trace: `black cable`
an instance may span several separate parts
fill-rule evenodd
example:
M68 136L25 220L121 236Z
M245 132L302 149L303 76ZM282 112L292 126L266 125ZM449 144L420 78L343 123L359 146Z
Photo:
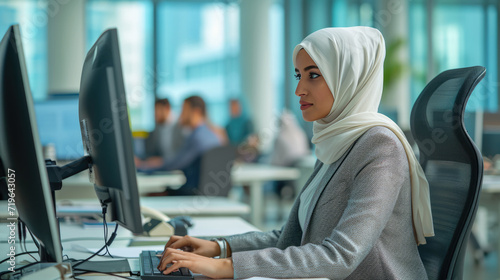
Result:
M107 205L103 204L102 205L102 210L103 222L104 234L105 250L107 251L102 254L97 254L100 256L104 256L109 255L112 259L113 257L109 251L109 249L107 245L106 245L108 241L108 226L106 218L107 209Z
M27 228L25 224L23 222L23 229L24 227L23 234L24 234L23 239L23 243L21 247L25 252L27 252L30 257L35 261L37 261L37 259L29 252L28 251L26 244L26 239L27 241L26 234ZM32 237L33 239L33 235L31 235ZM35 252L33 253L37 253L39 252ZM24 245L24 250L23 248Z
M30 229L28 227L27 230L29 233L35 245L38 249L39 251L40 249L40 245L38 241L34 236Z
M106 222L106 229L105 240L106 244L107 244L108 238L108 226ZM112 254L111 254L109 250L109 246L107 245L106 247L106 251L109 256L109 257L114 258Z
M36 264L39 264L43 262L37 261L32 263L31 263L24 266L15 270L15 272L13 272L8 270L6 271L0 272L0 280L2 276L10 273L14 274L18 274L22 272L25 268L27 268ZM9 277L8 279L10 279Z
M26 254L35 253L39 253L36 251L26 251L28 252L24 252L16 254L12 257L15 257L20 256ZM9 257L6 258L2 260L0 260L0 264L5 262L9 260L11 258Z
M79 276L83 275L87 273L100 273L117 277L125 279L135 279L137 278L132 278L124 276L111 273L98 271L92 270L80 269L76 268L78 269L74 269L74 271L80 271L85 272L76 275Z
M29 232L32 239L39 251L40 249L39 244L36 240L32 233L23 221L18 217L18 228L21 250L28 252L27 245L26 247L27 234L25 233ZM34 259L35 262L38 261L31 253L28 253L29 256Z
M99 237L82 237L80 238L70 238L61 240L62 243L77 241L90 241L101 240L101 238ZM128 237L118 237L114 239L117 240L129 240L132 238Z
M110 246L114 240L116 236L116 233L118 229L118 224L116 224L114 231L111 236L110 238L103 247L86 259L84 260L82 260L71 266L73 267L73 268L77 266L82 264L82 263L86 262L97 255L103 250L107 247L105 246Z
M102 210L103 216L103 220L104 236L104 240L105 244L107 243L108 239L108 227L106 219L106 207L103 207L103 212ZM108 246L106 246L105 250L107 251L101 256L106 256L104 255L108 254L112 257L110 253L109 252Z
M77 241L91 241L102 240L102 237L79 237L77 238L72 238L62 239L61 242L63 243ZM132 238L128 237L118 237L114 239L117 240L121 240L121 241L125 240L129 240ZM8 241L0 241L0 244L8 243ZM32 243L32 241L27 240L26 243ZM208 238L209 239L212 237ZM1 0L0 1L1 3Z
M8 270L6 271L0 272L0 279L3 279L2 276L10 273L13 273L11 274L16 273ZM10 278L11 277L7 278L10 279Z
M41 246L38 241L34 236L30 229L26 227L25 230L27 230L29 233L34 243L38 249L39 253L40 251L40 246ZM31 255L30 256L36 261L37 261L36 258ZM39 256L41 260L42 257L43 256Z

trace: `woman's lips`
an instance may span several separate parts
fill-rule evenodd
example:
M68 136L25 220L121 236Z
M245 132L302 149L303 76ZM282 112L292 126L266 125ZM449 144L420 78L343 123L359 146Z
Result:
M300 106L301 104L300 108L301 110L305 110L312 106L313 105L312 103L300 102Z

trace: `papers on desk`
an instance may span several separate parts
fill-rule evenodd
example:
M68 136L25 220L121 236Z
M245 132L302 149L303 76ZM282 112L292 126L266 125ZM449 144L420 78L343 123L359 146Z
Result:
M194 226L188 229L188 234L192 236L214 237L225 236L243 233L244 232L256 231L260 231L259 229L245 221L240 218L230 217L201 217L197 218L193 218Z
M112 256L116 257L129 258L138 258L140 253L144 250L148 250L163 251L165 245L157 245L153 246L147 246L129 247L125 247L119 248L109 247L108 250ZM86 248L77 244L72 244L71 250L88 253L93 253L97 252L100 248Z

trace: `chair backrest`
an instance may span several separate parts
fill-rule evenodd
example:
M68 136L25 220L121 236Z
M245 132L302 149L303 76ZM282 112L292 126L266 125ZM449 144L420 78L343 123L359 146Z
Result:
M427 239L427 244L419 246L420 255L426 269L429 279L461 279L463 272L463 263L468 239L476 211L483 174L483 161L480 153L464 127L463 116L468 99L476 85L481 81L486 71L484 67L477 66L466 68L448 70L435 77L424 89L416 101L411 113L411 131L419 149L420 156L419 160L429 183L431 204L435 231L435 236Z
M197 193L201 195L212 196L228 196L230 190L232 186L231 179L231 170L236 158L236 147L228 145L229 146L222 146L214 148L204 153L201 158L200 167L200 176Z

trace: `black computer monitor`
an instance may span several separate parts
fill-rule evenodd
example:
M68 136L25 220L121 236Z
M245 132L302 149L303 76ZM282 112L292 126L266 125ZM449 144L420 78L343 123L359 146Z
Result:
M96 193L102 204L107 206L107 212L111 214L111 219L134 233L143 233L142 227L132 140L119 51L117 29L109 29L102 34L88 52L84 64L81 78L79 104L79 114L84 150L93 161L89 171L91 183L94 183Z
M14 25L8 29L0 44L0 151L1 169L0 174L9 178L9 185L5 184L5 177L3 181L3 187L8 186L8 193L14 193L15 206L20 219L35 236L39 244L40 260L48 262L62 262L62 248L55 213L53 198L44 161L42 157L42 150L38 134L32 97L30 89L21 40L19 25ZM17 224L15 220L11 221Z

